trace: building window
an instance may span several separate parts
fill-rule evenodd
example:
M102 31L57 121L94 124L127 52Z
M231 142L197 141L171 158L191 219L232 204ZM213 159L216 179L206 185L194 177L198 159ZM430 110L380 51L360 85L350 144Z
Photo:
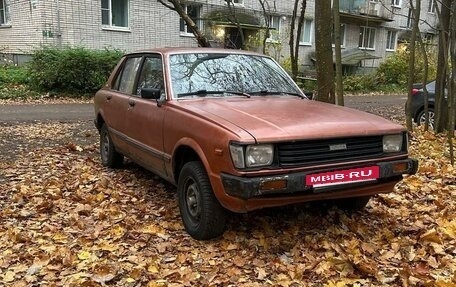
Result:
M300 44L309 45L313 44L312 43L312 31L313 21L311 20L306 19L304 22L304 23L300 39Z
M280 16L270 16L269 19L269 36L267 40L270 41L276 42L280 41L280 20L281 20Z
M368 49L375 49L375 38L376 30L375 28L367 27L362 27L364 26L360 27L359 47L359 48Z
M430 13L435 13L436 11L436 4L437 6L436 0L429 0L428 11Z
M397 33L396 31L388 30L387 33L386 50L393 51L394 51L396 47Z
M423 36L423 40L425 44L433 44L434 42L434 35L430 33L424 33Z
M340 35L341 47L345 47L345 24L341 24L340 27ZM335 42L334 33L332 33L332 43L334 46ZM334 32L334 31L335 30L331 31Z
M114 27L118 27L127 28L129 19L128 18L129 11L128 6L128 0L101 0L102 25Z
M184 10L186 13L192 20L200 29L202 28L201 24L201 20L200 16L201 12L201 5L194 5L190 4L188 5L183 5ZM186 24L185 22L181 17L180 22L180 30L181 34L193 35L192 30Z
M230 3L236 5L243 6L244 4L244 0L226 0L227 3Z
M397 7L401 7L402 3L402 0L392 0L391 3L392 6Z
M7 9L6 0L0 0L0 25L3 25L8 23L9 22L7 16Z

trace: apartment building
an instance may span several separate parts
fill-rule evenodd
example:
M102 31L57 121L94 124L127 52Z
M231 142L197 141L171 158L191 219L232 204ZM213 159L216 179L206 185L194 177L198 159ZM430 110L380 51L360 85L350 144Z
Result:
M16 63L22 63L32 51L42 45L79 46L95 49L112 48L131 51L154 47L171 46L197 46L194 36L175 11L171 10L154 0L0 0L0 53L9 57ZM248 49L261 51L262 38L267 24L272 29L267 42L268 53L280 61L285 61L289 56L288 44L291 18L294 2L290 0L279 1L269 0L263 8L258 0L231 0L231 5L227 5L227 0L197 0L183 2L184 8L189 16L194 20L208 38L213 46L231 48L244 47ZM399 43L407 39L413 21L409 0L340 0L340 10L343 65L354 70L374 68L386 57L397 49ZM314 32L315 0L307 0L304 26L298 40L300 45L300 62L302 69L312 69L314 64L315 42ZM436 11L437 0L425 0L423 4L420 20L420 29L427 41L435 40L437 22Z

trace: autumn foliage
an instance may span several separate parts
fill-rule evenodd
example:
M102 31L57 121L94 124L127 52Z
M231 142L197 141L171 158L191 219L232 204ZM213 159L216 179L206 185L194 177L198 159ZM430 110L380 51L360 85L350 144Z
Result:
M0 286L323 286L456 286L456 172L446 159L447 147L445 139L418 130L412 135L411 154L420 160L419 174L407 178L397 186L396 192L375 197L364 211L352 213L342 211L328 204L317 203L265 210L244 215L233 215L228 230L222 238L206 242L195 241L185 232L181 223L174 188L150 173L129 162L123 169L111 170L102 167L99 160L96 130L80 130L81 123L65 124L42 123L33 125L2 126L0 133L0 147L3 151L0 155ZM85 142L73 142L74 134L87 138ZM13 139L20 139L19 143L13 144ZM4 152L13 149L14 154Z

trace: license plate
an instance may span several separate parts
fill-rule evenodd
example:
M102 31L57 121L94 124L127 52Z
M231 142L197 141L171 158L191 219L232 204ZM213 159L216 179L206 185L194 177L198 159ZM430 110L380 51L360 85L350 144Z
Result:
M333 185L340 184L359 182L368 181L374 180L379 178L380 172L379 166L372 166L368 167L358 168L342 170L320 173L306 175L306 185L316 187Z

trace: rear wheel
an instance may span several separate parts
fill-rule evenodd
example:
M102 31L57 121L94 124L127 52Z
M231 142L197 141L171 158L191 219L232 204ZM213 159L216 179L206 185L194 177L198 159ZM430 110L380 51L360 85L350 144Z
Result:
M340 199L336 200L336 205L341 209L351 211L363 210L368 203L371 197L372 196L363 196L361 197L348 198Z
M429 126L432 130L434 128L435 120L435 113L433 108L431 107L428 108L429 122ZM419 125L424 125L426 120L426 116L424 110L417 115L416 122Z
M214 195L210 182L204 167L200 161L192 161L184 165L179 176L178 185L178 198L180 211L183 223L186 230L194 239L201 240L211 239L222 235L225 230L227 215L227 210L222 207Z
M113 168L118 167L123 163L123 155L117 152L113 144L107 127L104 123L100 131L100 152L102 164L107 167Z

